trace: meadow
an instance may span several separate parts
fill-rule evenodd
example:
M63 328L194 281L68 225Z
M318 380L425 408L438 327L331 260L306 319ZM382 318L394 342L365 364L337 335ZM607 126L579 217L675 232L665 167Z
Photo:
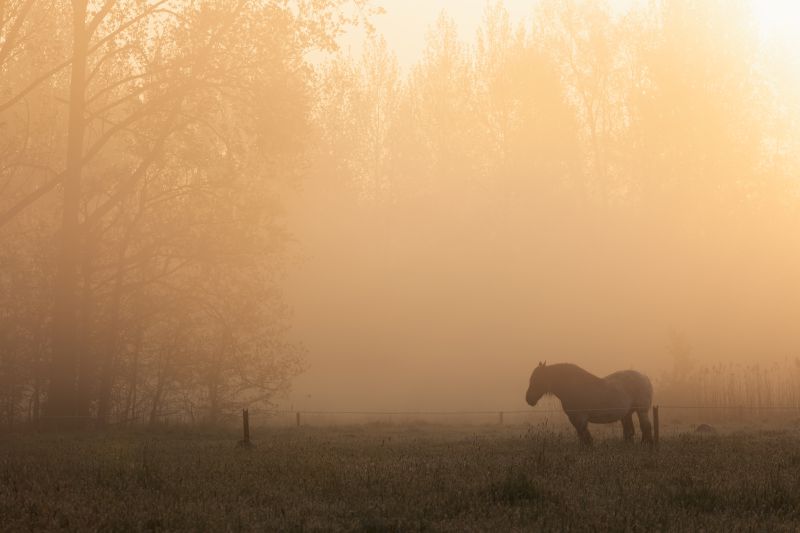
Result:
M21 434L0 436L0 528L4 531L52 530L95 531L480 531L651 530L673 531L708 530L798 530L800 526L800 430L796 424L779 429L737 429L732 426L709 436L680 430L664 433L658 450L623 443L612 434L599 434L593 449L582 448L570 430L548 424L458 426L419 424L370 424L336 427L263 427L253 429L254 446L248 450L237 446L237 432L167 429L154 432L110 432L86 434Z

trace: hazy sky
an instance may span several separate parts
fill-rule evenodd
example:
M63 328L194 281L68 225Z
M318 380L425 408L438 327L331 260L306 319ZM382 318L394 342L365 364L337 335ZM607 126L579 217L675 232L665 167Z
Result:
M487 0L377 0L374 5L385 8L385 13L374 18L374 22L377 32L385 37L390 48L394 50L402 67L407 68L420 57L425 43L426 32L443 10L456 21L462 39L470 42L481 22ZM795 60L800 58L800 38L796 30L800 25L800 0L753 0L752 4L755 18L762 34L766 37L797 43L793 48ZM513 23L530 23L537 0L504 0ZM358 52L364 35L359 32L352 32L342 42L343 48ZM613 0L621 11L643 0Z
M421 54L424 47L427 29L433 24L440 13L445 11L456 20L462 40L471 40L480 24L486 4L484 0L417 0L385 1L375 2L385 9L386 13L375 18L376 30L385 37L390 48L396 51L400 65L405 67L413 63ZM506 0L506 6L513 20L517 21L530 20L535 2L531 0Z

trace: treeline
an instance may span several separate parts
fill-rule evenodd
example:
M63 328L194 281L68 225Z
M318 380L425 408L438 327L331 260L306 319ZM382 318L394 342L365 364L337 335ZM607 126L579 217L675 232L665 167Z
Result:
M484 21L475 39L463 41L446 13L430 28L424 56L405 71L379 35L370 33L363 55L314 60L316 50L332 51L345 26L368 22L372 8L361 0L225 0L192 2L181 0L7 0L0 7L0 422L43 421L57 426L156 421L165 413L180 411L191 419L214 422L243 405L269 404L301 369L302 347L289 341L289 313L279 290L292 230L285 225L280 193L286 184L302 179L323 198L314 216L332 225L351 216L360 232L340 254L356 264L368 247L399 275L381 280L369 301L377 307L385 286L402 293L407 309L392 310L396 321L419 319L433 329L446 327L453 315L477 304L520 323L489 322L487 332L566 342L580 324L593 323L598 331L651 310L663 319L701 324L745 307L759 320L783 319L761 357L779 353L793 327L788 317L800 308L800 231L796 177L800 168L800 96L790 70L765 52L745 3L699 0L642 3L622 12L616 2L543 0L537 4L531 24L512 24L502 2L488 2ZM447 297L436 303L408 280L426 279ZM696 316L684 317L675 297L691 298ZM373 307L346 311L378 316Z
M532 27L511 22L502 2L487 2L484 21L474 41L462 42L453 21L444 12L429 30L423 59L406 73L400 70L395 56L378 34L367 41L362 57L343 56L328 69L318 115L327 143L328 164L353 181L364 198L392 202L437 197L481 196L483 203L517 201L527 211L559 211L569 202L577 206L637 206L639 211L670 210L676 224L738 216L773 205L783 193L797 193L790 178L796 167L796 116L798 103L790 68L764 50L746 3L678 0L630 8L622 13L603 2L543 2L536 8Z
M314 98L313 71L306 58L311 51L332 50L338 32L364 14L359 4L336 0L285 2L238 0L201 1L165 0L13 0L0 2L0 377L0 424L33 421L60 427L129 422L157 422L164 413L179 410L196 421L214 422L241 405L269 404L301 368L302 347L288 340L288 314L277 283L286 264L287 231L281 221L280 189L304 175L312 129L308 115Z
M342 179L322 183L326 199L351 195L335 204L341 214L359 210L350 226L366 228L352 249L354 268L364 275L380 272L395 291L385 290L393 307L372 305L364 320L379 312L417 326L408 333L397 327L397 359L423 353L437 334L436 363L455 372L481 364L493 368L511 358L568 360L610 370L622 365L651 370L666 363L661 344L670 326L685 330L711 360L778 360L800 349L792 320L800 310L800 208L797 176L800 169L800 101L796 66L777 44L760 35L747 2L677 0L634 3L624 10L615 2L544 0L533 8L532 22L513 23L501 2L488 1L483 22L474 37L461 35L445 12L429 30L423 58L405 69L378 34L369 39L362 54L344 54L326 70L324 99L316 107L326 168ZM444 370L441 379L457 379Z

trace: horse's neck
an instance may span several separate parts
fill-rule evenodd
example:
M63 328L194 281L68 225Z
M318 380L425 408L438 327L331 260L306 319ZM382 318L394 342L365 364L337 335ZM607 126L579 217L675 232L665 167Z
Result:
M552 384L550 392L563 402L568 402L574 395L574 388L569 386L566 382L560 382Z
M577 398L589 388L593 387L602 380L587 372L583 374L562 375L551 383L550 392L561 400L562 403L567 403Z

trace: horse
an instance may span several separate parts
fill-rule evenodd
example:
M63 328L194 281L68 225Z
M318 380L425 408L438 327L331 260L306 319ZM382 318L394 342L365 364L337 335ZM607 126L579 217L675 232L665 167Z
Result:
M575 365L567 363L547 365L546 362L540 362L531 375L525 401L533 407L544 394L552 394L559 398L563 408L583 444L592 445L592 437L588 430L588 423L612 423L618 421L622 422L624 441L633 442L634 434L633 412L637 413L643 444L652 444L652 428L648 414L652 400L652 386L648 377L633 370L626 370L613 373L603 378L598 377Z

